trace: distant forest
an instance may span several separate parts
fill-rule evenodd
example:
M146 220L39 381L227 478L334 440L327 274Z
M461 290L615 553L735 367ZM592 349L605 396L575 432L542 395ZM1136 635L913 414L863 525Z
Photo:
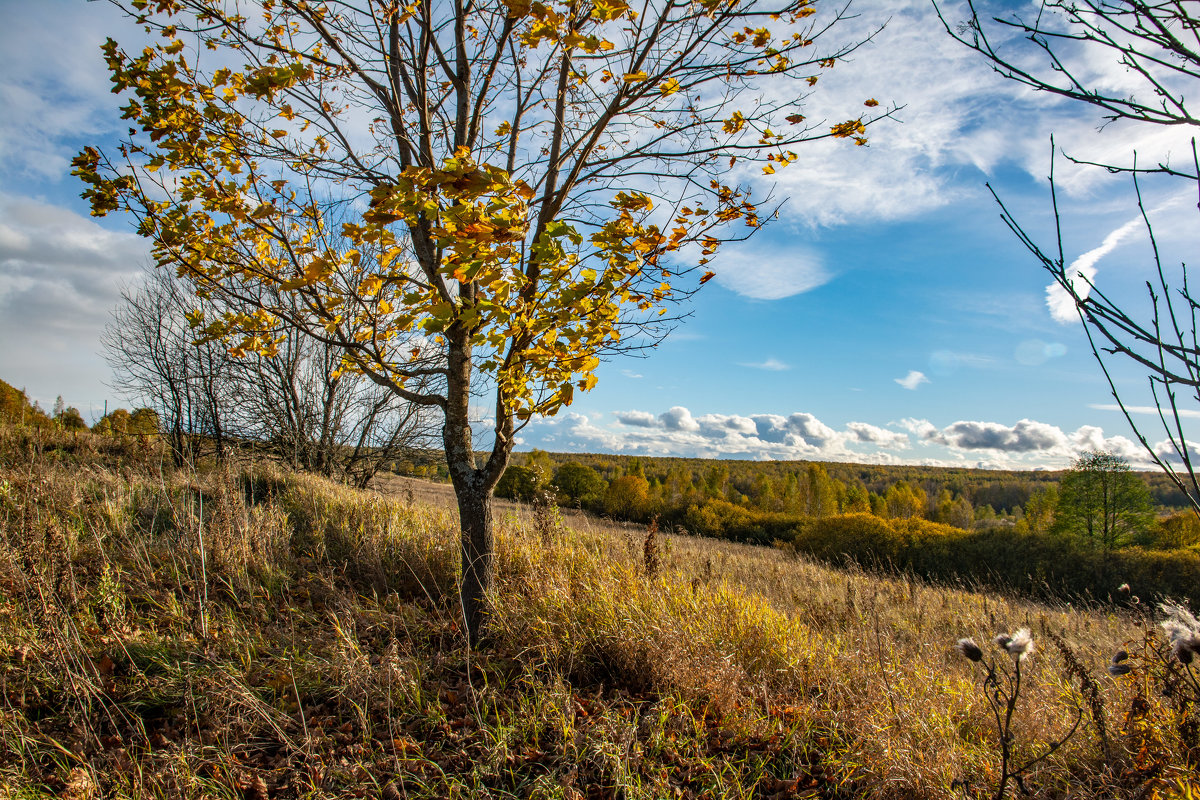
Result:
M590 468L609 486L619 477L640 476L646 480L647 512L684 501L716 497L754 509L819 516L860 511L886 512L889 491L894 505L902 501L906 486L924 506L918 516L966 528L977 522L1021 520L1033 499L1035 514L1047 488L1059 484L1064 470L997 470L977 468L904 465L876 465L830 462L724 460L532 451L514 454L514 466L542 471L542 483L550 483L562 465L575 464ZM1149 488L1155 511L1164 515L1187 509L1186 496L1161 472L1137 472ZM431 451L391 465L396 473L435 480L449 480L440 454ZM513 487L518 471L497 490L502 495L520 498L521 487ZM570 496L566 505L586 504L587 494Z

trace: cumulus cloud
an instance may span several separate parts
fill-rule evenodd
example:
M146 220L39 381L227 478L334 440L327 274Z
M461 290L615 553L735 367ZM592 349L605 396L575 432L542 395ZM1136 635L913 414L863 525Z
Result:
M895 378L895 382L907 390L914 391L923 383L929 383L929 380L924 373L916 370L910 370L907 375L902 378Z
M523 432L529 446L563 450L687 457L768 460L816 460L867 463L908 463L932 466L957 466L990 469L1061 469L1087 451L1105 450L1121 456L1138 469L1154 469L1148 454L1135 442L1121 435L1106 436L1102 428L1085 424L1071 433L1047 423L1025 418L1011 425L989 421L955 421L941 428L926 419L906 418L883 427L856 420L839 427L828 424L810 413L736 415L711 413L698 416L680 405L659 414L636 410L619 414L616 424L604 426L591 417L573 413L535 422ZM1165 460L1178 461L1168 441L1155 446Z
M902 433L885 429L863 422L849 422L846 427L848 433L852 436L854 441L879 445L886 448L907 449L910 444L908 436Z
M1102 428L1092 425L1084 425L1069 433L1054 425L1024 418L1013 425L983 421L957 421L940 428L927 420L910 418L896 424L914 435L924 447L943 447L962 464L987 464L997 468L1062 468L1085 452L1102 450L1112 452L1141 469L1152 468L1152 463L1142 447L1125 436L1106 436Z
M971 450L986 449L1018 453L1049 450L1067 445L1067 437L1055 426L1024 419L1012 426L991 422L963 421L956 422L942 430L933 440L958 449Z
M525 439L533 446L562 447L571 441L580 450L699 457L789 460L816 459L880 463L894 463L899 460L892 451L909 447L909 436L860 422L849 423L842 431L831 427L810 413L740 415L712 413L695 416L686 407L676 406L660 414L637 410L615 414L617 424L610 427L597 426L594 419L578 414L538 421L525 430Z
M665 429L671 431L696 431L700 429L700 425L692 417L688 409L680 406L675 406L660 416L660 421Z
M616 412L615 415L617 419L621 424L629 426L649 428L658 426L658 419L652 414L646 412L636 411L631 411L627 412Z

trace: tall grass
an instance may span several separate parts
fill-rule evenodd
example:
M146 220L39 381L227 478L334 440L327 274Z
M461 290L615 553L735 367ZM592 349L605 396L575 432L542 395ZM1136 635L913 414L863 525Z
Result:
M254 464L228 471L170 473L151 449L112 451L95 442L32 442L0 430L0 781L10 797L556 797L984 797L1002 780L1002 749L978 675L953 643L1027 626L1045 647L1022 663L1022 690L1012 718L1016 761L1058 742L1085 710L1078 733L1021 778L1040 797L1164 797L1187 786L1198 752L1185 724L1194 712L1161 695L1149 650L1166 643L1134 612L1055 605L824 566L790 552L655 533L652 546L645 530L540 514L501 513L496 611L483 649L467 651L456 621L457 523L449 509L363 492ZM1133 651L1139 668L1114 678L1103 670L1121 647Z

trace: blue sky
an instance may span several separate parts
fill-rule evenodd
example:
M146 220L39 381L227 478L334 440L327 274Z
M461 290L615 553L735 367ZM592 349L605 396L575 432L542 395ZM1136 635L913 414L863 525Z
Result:
M778 175L777 195L790 198L777 221L750 242L724 251L715 265L718 276L695 298L689 319L649 356L603 364L597 388L553 419L536 421L522 432L523 448L750 458L793 458L1025 467L1061 467L1082 450L1105 447L1144 462L1090 352L1078 322L1055 320L1045 299L1048 279L1004 226L984 183L989 180L1040 242L1053 237L1047 182L1051 135L1072 155L1116 161L1181 155L1187 136L1177 131L1114 124L1100 131L1096 112L1007 84L941 31L928 0L859 0L860 24L889 21L875 43L823 77L810 119L838 97L872 97L903 106L897 123L873 127L867 149L832 141L805 148L798 163ZM122 286L141 271L147 249L121 219L90 220L67 162L82 145L108 143L121 127L98 50L105 36L135 36L109 5L71 0L0 1L0 262L0 377L48 405L59 393L89 416L123 401L112 390L97 339ZM1150 259L1129 180L1058 161L1067 259L1090 256L1100 285L1109 295L1140 304ZM1169 265L1183 261L1196 213L1179 185L1144 185ZM1079 69L1102 86L1128 90L1129 77L1105 62L1083 60ZM1139 374L1118 364L1114 375L1136 405L1146 403Z

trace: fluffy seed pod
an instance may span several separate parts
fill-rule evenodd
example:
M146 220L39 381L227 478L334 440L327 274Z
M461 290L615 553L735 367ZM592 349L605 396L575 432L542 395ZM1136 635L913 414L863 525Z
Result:
M1023 659L1024 657L1033 653L1035 648L1031 633L1028 628L1019 628L1011 637L1005 647L1010 656L1018 660Z
M966 658L971 661L976 662L981 661L983 654L981 649L977 643L971 638L964 638L958 640L956 644L956 649Z

